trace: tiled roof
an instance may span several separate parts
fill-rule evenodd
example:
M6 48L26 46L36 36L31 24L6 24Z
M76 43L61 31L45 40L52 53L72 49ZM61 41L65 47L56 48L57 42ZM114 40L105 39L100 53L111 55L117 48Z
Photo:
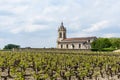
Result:
M91 39L96 39L96 37L83 37L79 38L67 38L61 41L64 42L85 42Z

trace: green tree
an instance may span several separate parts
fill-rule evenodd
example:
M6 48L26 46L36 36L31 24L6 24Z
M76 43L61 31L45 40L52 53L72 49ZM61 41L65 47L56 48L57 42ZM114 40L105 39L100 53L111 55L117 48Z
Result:
M101 49L105 48L110 48L112 44L111 43L109 39L107 38L98 38L97 40L93 41L91 45L93 49L103 50Z
M20 46L15 44L9 44L5 46L4 49L11 49L16 48L20 48Z
M103 41L103 48L109 48L113 45L112 44L108 38L105 38Z
M112 45L113 48L120 49L120 38L113 38L115 39L111 39Z

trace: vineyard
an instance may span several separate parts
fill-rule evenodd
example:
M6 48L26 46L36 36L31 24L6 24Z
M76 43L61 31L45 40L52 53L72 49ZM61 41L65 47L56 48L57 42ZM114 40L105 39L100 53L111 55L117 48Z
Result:
M46 52L42 51L38 52L32 51L14 52L8 51L1 51L0 54L0 79L3 80L120 80L120 53L104 52L72 52L70 51L60 52L54 51L56 52Z

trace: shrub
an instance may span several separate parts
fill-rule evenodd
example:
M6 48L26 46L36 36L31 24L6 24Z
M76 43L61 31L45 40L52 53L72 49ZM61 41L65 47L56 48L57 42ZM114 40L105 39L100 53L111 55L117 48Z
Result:
M114 51L116 49L114 48L103 48L102 51Z

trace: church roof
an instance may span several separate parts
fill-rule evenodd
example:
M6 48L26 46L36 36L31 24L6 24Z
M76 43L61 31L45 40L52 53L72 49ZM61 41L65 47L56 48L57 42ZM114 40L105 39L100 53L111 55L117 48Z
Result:
M61 41L64 42L85 42L91 39L96 39L96 37L82 37L78 38L67 38Z

